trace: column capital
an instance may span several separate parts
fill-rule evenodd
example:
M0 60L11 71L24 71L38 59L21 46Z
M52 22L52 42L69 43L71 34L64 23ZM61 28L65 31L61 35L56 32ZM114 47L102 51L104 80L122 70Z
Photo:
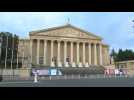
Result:
M95 45L98 43L94 42L92 43Z
M86 41L82 41L81 43L88 43Z
M47 41L45 38L44 41Z
M74 43L74 41L70 41L70 43Z
M91 42L86 42L91 45L93 43Z
M80 44L80 41L75 42L78 44Z
M63 40L65 44L66 43L69 42L67 40Z
M62 42L60 41L62 40L57 40L58 43Z
M38 40L42 40L38 38L37 40L40 41Z
M54 42L56 40L51 40L49 41Z

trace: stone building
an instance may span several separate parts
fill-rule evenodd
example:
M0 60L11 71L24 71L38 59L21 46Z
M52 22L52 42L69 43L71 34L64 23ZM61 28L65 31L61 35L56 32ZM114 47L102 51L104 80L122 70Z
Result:
M21 39L19 42L19 57L24 57L25 59L25 60L21 62L27 61L27 62L37 66L48 66L55 67L53 66L62 67L90 67L90 65L104 65L102 66L108 65L110 64L109 55L109 46L105 44L102 42L102 38L91 33L81 29L69 24L67 24L62 26L45 29L29 32L29 39Z

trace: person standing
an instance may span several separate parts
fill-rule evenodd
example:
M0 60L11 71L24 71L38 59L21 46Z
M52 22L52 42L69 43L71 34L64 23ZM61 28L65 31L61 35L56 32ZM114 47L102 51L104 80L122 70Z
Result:
M38 79L38 74L36 70L34 72L34 83L37 83L38 81L38 80L37 77Z

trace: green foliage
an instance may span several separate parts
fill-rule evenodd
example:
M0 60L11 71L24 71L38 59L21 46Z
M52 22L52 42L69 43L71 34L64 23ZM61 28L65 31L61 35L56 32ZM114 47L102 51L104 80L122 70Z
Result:
M118 52L115 52L114 49L113 49L110 55L112 58L113 56L114 62L121 61L130 60L134 60L134 52L133 51L128 49L124 50L120 49L119 50Z
M0 58L0 64L3 64L5 60L6 54L6 47L7 49L7 64L10 64L12 56L12 51L13 49L13 53L14 57L13 55L13 60L16 60L17 56L18 48L19 37L15 34L14 36L12 33L8 32L0 32L0 36L2 39L1 43L2 42L1 50L2 52Z

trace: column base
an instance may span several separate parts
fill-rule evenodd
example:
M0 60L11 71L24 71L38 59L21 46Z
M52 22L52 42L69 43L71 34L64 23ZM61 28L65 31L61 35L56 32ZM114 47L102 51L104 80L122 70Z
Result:
M72 67L76 67L76 65L74 61L72 64Z
M65 67L69 67L69 66L68 62L65 62Z
M78 66L79 67L83 67L82 63L80 62Z
M86 62L85 67L89 67L88 62L87 64Z
M54 62L51 62L51 67L55 67L55 66Z
M58 67L62 67L62 63L60 62L58 62Z

